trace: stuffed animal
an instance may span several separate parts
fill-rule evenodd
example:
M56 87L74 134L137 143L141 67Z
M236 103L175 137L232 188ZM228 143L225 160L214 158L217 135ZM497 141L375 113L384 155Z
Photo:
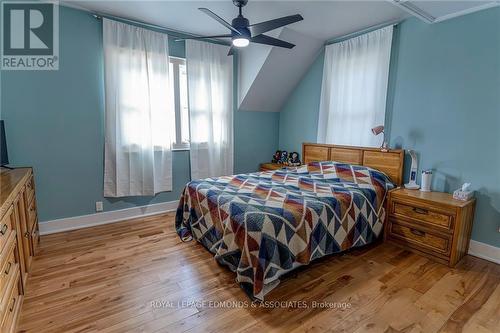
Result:
M286 151L282 151L281 153L281 157L279 163L282 164L287 165L288 163L288 152Z
M300 166L301 164L301 162L299 158L299 154L297 152L293 152L289 154L289 156L288 165L293 166Z
M279 163L281 159L281 151L279 150L277 150L273 156L272 161L272 163Z

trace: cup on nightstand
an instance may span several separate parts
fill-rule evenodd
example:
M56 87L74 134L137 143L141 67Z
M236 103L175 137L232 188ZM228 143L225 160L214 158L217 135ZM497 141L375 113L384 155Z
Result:
M424 170L422 171L421 184L421 188L420 190L424 192L429 192L431 191L432 175L432 170Z

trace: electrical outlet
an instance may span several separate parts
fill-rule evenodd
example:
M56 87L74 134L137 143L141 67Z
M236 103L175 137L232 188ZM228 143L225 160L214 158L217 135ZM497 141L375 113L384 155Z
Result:
M96 213L97 212L102 212L103 210L103 202L101 201L97 201L95 204Z

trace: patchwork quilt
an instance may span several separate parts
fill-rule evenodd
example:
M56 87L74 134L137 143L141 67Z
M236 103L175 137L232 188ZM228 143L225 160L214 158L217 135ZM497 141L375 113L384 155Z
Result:
M236 272L237 280L250 297L260 300L279 283L279 277L299 266L306 265L316 258L372 243L381 233L385 216L384 201L388 190L395 187L384 173L367 167L327 161L309 163L308 165L296 168L220 177L192 181L185 186L177 211L175 222L178 235L184 241L195 239L215 255L216 260Z

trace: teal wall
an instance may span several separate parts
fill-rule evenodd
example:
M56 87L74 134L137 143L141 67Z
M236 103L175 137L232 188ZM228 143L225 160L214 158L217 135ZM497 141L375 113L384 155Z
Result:
M257 171L260 163L271 161L273 155L278 148L279 112L243 111L240 110L235 112L234 131L234 148L235 146L234 168L236 173L245 173Z
M5 119L10 161L13 166L33 166L36 178L39 215L41 221L95 213L95 201L103 201L106 211L179 199L182 188L190 180L189 151L173 152L173 191L162 193L154 197L135 197L115 199L103 199L103 165L104 109L103 63L101 22L84 12L60 6L60 69L56 71L1 71L1 118ZM256 171L260 162L269 160L277 146L278 114L234 111L235 173ZM172 55L184 57L184 44L172 40L169 47Z
M302 154L302 142L316 142L317 138L318 116L322 82L322 76L324 60L324 50L318 56L310 68L289 98L280 113L279 130L279 145L280 149L290 151L296 151Z
M472 239L500 247L500 235L497 231L500 226L500 19L500 8L495 8L451 20L435 25L425 25L413 19L401 25L395 78L390 140L392 145L413 149L419 152L420 167L434 169L433 185L436 190L451 192L464 182L472 182L478 198Z
M391 63L386 125L389 129L391 147L400 147L417 150L421 168L434 170L433 190L451 192L464 182L471 182L477 193L477 207L472 239L500 247L500 235L497 231L500 225L500 8L494 8L431 25L423 23L416 19L409 19L400 24L395 34ZM303 141L316 141L317 122L322 74L323 53L321 54L295 90L280 114L279 146L283 149L298 150Z

